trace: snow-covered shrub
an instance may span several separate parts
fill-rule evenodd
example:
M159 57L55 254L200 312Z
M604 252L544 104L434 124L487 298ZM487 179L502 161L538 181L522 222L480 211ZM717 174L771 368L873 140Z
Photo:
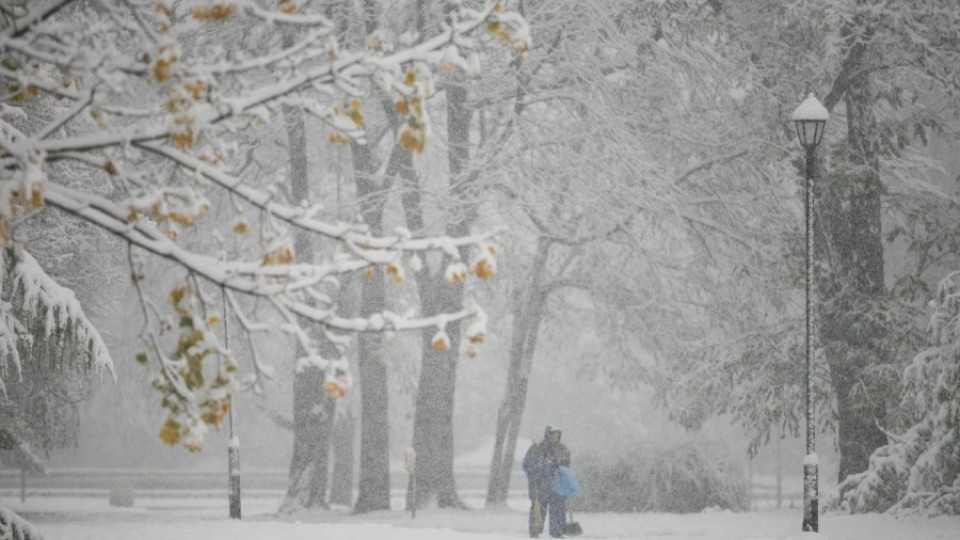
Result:
M577 477L582 489L582 495L574 504L577 510L592 512L610 511L615 512L635 512L643 510L642 489L639 480L637 463L624 458L606 459L594 454L587 454L578 460L579 464L575 466Z
M916 511L930 515L947 514L960 514L960 294L960 273L954 272L941 282L938 293L939 301L931 320L931 347L917 355L904 372L904 390L902 407L912 413L915 422L900 435L890 434L890 442L872 453L868 470L847 478L840 486L844 504L853 512Z
M718 446L702 441L694 441L667 447L643 446L614 459L588 455L579 460L577 475L583 489L583 497L575 502L577 509L585 511L613 511L624 512L647 511L680 513L699 512L709 508L744 510L748 508L748 488L745 474L739 464L728 458Z
M129 482L119 482L110 487L109 500L110 506L119 507L132 507L134 504L134 492L132 487Z

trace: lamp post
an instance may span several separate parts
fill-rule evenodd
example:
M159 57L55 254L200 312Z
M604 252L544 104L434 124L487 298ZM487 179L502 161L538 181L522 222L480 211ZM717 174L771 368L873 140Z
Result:
M240 482L241 478L240 465L240 440L235 428L234 409L231 396L227 401L228 411L229 434L230 438L228 446L228 493L229 515L230 519L241 519L241 489ZM226 308L227 296L222 288L223 301L224 347L229 350L230 343L228 314Z
M815 405L813 399L813 362L818 328L815 323L815 314L813 307L815 292L813 257L814 182L816 147L820 143L829 114L823 105L811 93L797 108L792 115L798 134L799 140L806 153L805 184L806 283L806 367L805 371L806 439L806 455L803 462L804 480L804 509L802 530L818 532L818 460L815 450Z

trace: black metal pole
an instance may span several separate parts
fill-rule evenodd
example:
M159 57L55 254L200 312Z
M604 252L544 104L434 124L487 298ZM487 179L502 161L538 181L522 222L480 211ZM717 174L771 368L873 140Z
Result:
M241 519L241 498L240 481L241 477L240 464L240 441L235 429L234 409L231 396L228 400L228 416L230 440L228 446L228 465L229 483L228 487L229 507L229 518L234 519ZM229 315L226 308L227 299L224 288L222 291L224 305L223 319L225 339L224 346L229 351L229 332L228 319Z
M230 518L235 519L241 519L240 462L239 452L240 452L239 438L235 435L234 426L232 399L230 399L230 410L229 414L230 432L231 437L228 449L229 487L229 506Z
M805 385L806 425L806 454L803 465L804 479L804 513L802 530L818 532L818 461L815 449L815 405L813 397L813 373L815 348L816 326L814 305L815 293L814 266L814 236L813 232L814 216L814 203L815 145L805 146L806 154L805 211L806 257L806 356Z

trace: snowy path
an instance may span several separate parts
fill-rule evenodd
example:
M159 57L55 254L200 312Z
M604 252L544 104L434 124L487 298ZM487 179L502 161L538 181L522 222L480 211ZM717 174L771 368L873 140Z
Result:
M407 512L391 511L355 516L345 511L306 512L293 516L279 517L272 515L278 501L267 499L246 501L244 521L225 520L226 503L217 499L138 499L135 508L111 508L104 499L36 497L23 504L16 499L0 498L0 506L6 506L32 520L48 540L266 540L275 539L296 540L497 540L525 538L525 513L514 505L509 509L464 511L421 510L414 521ZM692 540L781 540L795 535L800 523L800 510L793 509L741 513L719 512L690 515L646 514L577 514L585 530L584 539ZM960 540L960 517L929 519L878 515L858 516L827 514L821 517L821 533L831 540Z

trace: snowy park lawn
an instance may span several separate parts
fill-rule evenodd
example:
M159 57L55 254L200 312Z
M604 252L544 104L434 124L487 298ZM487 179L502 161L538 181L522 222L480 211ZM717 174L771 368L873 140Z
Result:
M416 518L398 510L352 516L347 510L311 511L289 516L277 516L272 514L279 502L273 499L253 499L244 502L245 519L241 521L226 519L226 502L218 498L138 498L133 508L113 508L104 499L83 497L35 497L22 504L18 499L0 498L0 504L31 520L47 540L222 540L272 540L489 540L526 537L526 513L520 507L524 501L514 501L508 509L460 511L425 509L418 512ZM789 509L741 513L711 512L689 515L647 514L579 514L575 517L585 529L582 538L697 540L753 539L757 540L812 539L818 536L799 534L801 510ZM960 536L960 517L925 518L908 516L828 514L821 516L821 536L833 540L957 540Z

